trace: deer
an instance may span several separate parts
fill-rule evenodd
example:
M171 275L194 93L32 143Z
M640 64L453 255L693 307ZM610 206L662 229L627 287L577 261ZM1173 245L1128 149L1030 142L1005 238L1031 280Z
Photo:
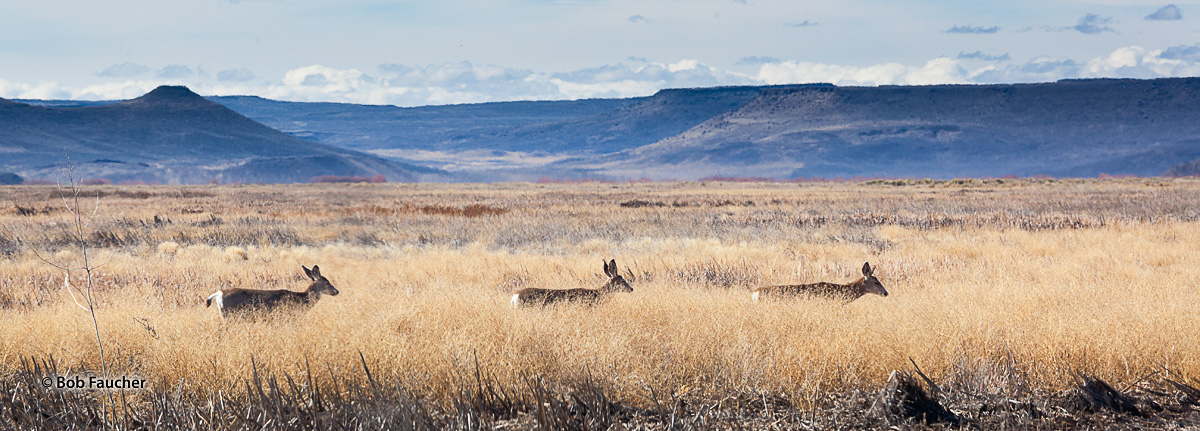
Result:
M321 275L319 267L315 264L312 269L302 266L305 273L312 281L305 292L296 292L285 289L271 290L261 290L237 288L221 289L207 297L206 308L214 304L223 318L226 311L241 315L246 315L256 312L269 312L284 307L300 311L306 311L316 304L322 295L336 296L340 293L325 277Z
M832 299L840 299L848 303L853 301L869 293L875 294L885 297L889 294L879 281L874 275L874 269L870 266L869 262L865 262L862 268L863 278L857 280L847 284L839 284L827 282L821 282L808 284L794 285L765 286L754 289L751 298L756 302L765 297L802 296L822 297Z
M604 263L604 273L611 279L598 289L579 288L575 289L553 289L527 288L519 290L512 296L511 303L514 308L518 308L522 306L544 306L561 302L571 302L591 304L595 304L608 295L618 292L633 292L633 288L619 273L615 259Z

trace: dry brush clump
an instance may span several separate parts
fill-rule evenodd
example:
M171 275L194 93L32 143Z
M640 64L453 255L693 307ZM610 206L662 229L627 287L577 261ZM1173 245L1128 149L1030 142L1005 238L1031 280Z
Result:
M349 381L371 394L365 370L399 412L436 411L433 422L499 409L489 422L536 417L546 425L580 420L627 423L655 416L658 424L730 420L738 409L753 417L787 417L795 425L824 423L813 412L849 412L874 395L896 370L910 370L914 361L951 395L941 401L962 418L985 422L996 405L972 401L975 396L1012 399L1031 405L1077 387L1081 373L1123 388L1162 368L1183 385L1200 375L1200 346L1190 340L1200 330L1196 222L1200 184L1183 180L1113 180L973 188L831 184L611 184L299 186L137 187L143 194L102 186L101 211L91 239L113 256L95 275L97 316L112 372L144 375L155 389L131 395L145 408L163 393L202 407L218 395L243 407L279 395L275 405L311 405L314 395L295 394L286 384L319 369L315 386L355 401ZM0 353L0 374L31 373L21 362L33 356L69 373L99 370L99 356L88 344L87 319L62 291L62 275L36 261L26 249L66 254L57 211L24 215L0 212L6 234L24 242L4 257L0 278ZM317 264L342 294L324 299L309 312L250 323L223 320L202 302L209 293L224 287L302 290L307 284L299 266ZM851 280L868 260L891 296L863 298L848 305L814 298L751 303L748 290L758 285ZM606 281L600 262L616 257L635 290L598 305L512 310L507 299L520 288L595 288ZM27 209L56 206L41 187L0 188L2 198ZM898 421L882 410L860 418L865 426L890 426ZM631 200L696 204L621 207ZM500 210L470 217L472 205ZM1164 383L1154 391L1187 394ZM1049 403L1021 411L1055 411ZM954 410L977 404L974 414Z

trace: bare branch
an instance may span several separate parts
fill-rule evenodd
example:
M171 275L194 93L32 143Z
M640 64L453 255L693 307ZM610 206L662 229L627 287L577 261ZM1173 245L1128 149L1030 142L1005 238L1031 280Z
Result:
M64 202L64 206L73 217L75 228L75 237L82 255L82 269L86 274L86 289L83 293L87 303L86 308L76 299L69 281L71 269L63 266L52 263L42 257L34 249L34 253L40 260L65 271L64 286L70 294L76 304L90 313L92 320L95 337L99 349L102 375L108 376L107 363L95 308L95 303L92 293L94 268L90 265L87 240L84 234L84 228L89 225L84 221L79 212L81 207L80 200L81 189L74 179L73 166L67 153L66 158L67 174L72 195L69 201L65 195L60 193ZM101 402L101 418L107 418L107 406L112 403L111 394L108 394L108 403ZM97 202L92 215L88 221L98 213L100 196L97 192Z
M67 271L71 270L69 268L62 266L47 259L40 255L35 248L31 247L29 249L35 256L38 259L42 262L49 265L61 270Z
M96 196L96 200L93 211L92 215L90 217L95 218L98 213L98 211L100 207L100 193L101 192L97 191Z
M103 262L91 268L93 270L99 269L110 263L111 259L115 256L116 250L110 250L108 255L104 260Z
M64 280L63 284L65 289L67 290L75 304L81 308L84 312L90 312L89 308L82 305L76 298L69 281L70 278L69 271L64 271Z

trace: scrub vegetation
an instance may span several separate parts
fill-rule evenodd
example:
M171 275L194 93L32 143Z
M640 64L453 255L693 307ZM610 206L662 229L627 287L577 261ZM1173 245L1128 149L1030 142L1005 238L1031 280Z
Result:
M421 429L517 427L551 429L765 427L787 428L1001 426L1065 427L1199 425L1200 329L1200 181L1190 179L1023 180L846 183L318 184L283 186L84 186L88 210L84 228L93 269L92 292L109 375L140 375L152 389L119 392L46 390L37 383L42 376L99 373L102 368L90 316L71 299L84 281L42 261L34 253L63 266L79 266L72 216L55 186L0 187L0 375L4 375L0 417L18 427L89 428L104 422L117 428L297 429L315 427ZM301 267L315 264L339 291L303 313L281 313L255 320L223 319L204 299L222 287L302 290L310 284ZM751 301L751 289L764 285L854 281L867 261L890 296L867 295L851 303L818 298ZM602 269L613 258L633 290L598 303L513 309L510 296L522 288L596 288L610 280Z

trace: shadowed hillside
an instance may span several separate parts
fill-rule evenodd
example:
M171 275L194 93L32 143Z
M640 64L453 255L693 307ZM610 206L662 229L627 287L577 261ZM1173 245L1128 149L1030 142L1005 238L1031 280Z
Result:
M1047 84L901 87L809 87L763 90L762 95L739 109L715 117L690 130L654 144L614 154L602 163L575 162L575 166L585 166L615 175L643 176L664 165L683 177L711 174L787 177L966 177L1014 175L1093 176L1100 174L1160 175L1182 162L1200 157L1200 79L1162 79L1158 80L1101 80L1069 81Z
M354 122L355 148L459 171L474 171L477 179L535 177L539 175L626 178L697 178L711 175L768 177L965 177L1044 174L1066 176L1186 174L1195 171L1183 163L1200 158L1200 78L1143 80L1075 80L1041 84L850 87L815 85L664 90L651 97L621 101L528 102L418 108L403 112L420 113L421 120L394 114L385 126L362 121ZM345 136L351 119L368 118L347 107L326 114L342 123L309 121L322 115L277 109L270 120L284 125L290 117L304 118L301 135L331 143L345 141L324 136ZM558 119L546 114L558 106L566 107ZM238 106L253 115L259 109Z
M557 178L658 178L695 179L710 176L777 177L997 177L1001 176L1194 175L1200 162L1200 77L1149 80L1099 79L1036 84L837 87L828 84L664 90L645 98L534 102L512 102L408 108L344 104L279 102L255 97L215 97L210 99L285 133L270 129L192 94L174 94L163 88L136 100L116 103L37 101L37 107L5 101L0 108L3 131L0 151L15 155L0 169L36 179L60 163L63 146L100 176L153 171L161 181L193 182L218 177L226 181L305 181L308 170L327 170L318 174L370 176L381 172L390 179L428 178L483 181L530 180L545 176ZM451 177L434 175L432 168L450 171Z
M469 137L498 135L520 128L542 124L565 122L607 113L636 103L643 99L598 99L573 101L513 102L403 108L389 105L362 105L339 103L315 103L278 101L252 96L218 96L210 99L259 122L292 135L325 143L364 151L399 148L425 150L439 150L451 143L471 147L475 142L464 142Z
M331 175L384 176L393 181L412 181L437 171L402 164L375 156L303 140L272 129L197 95L186 88L164 86L136 99L109 104L75 107L39 106L0 100L0 149L6 156L0 164L0 171L11 171L28 178L59 178L67 155L71 158L78 178L107 178L114 181L130 180L175 183L199 183L214 179L223 182L305 182L314 176Z
M736 109L759 95L760 89L755 86L705 89L665 90L651 97L626 99L599 99L572 101L513 102L407 108L342 104L278 102L254 97L215 97L211 99L256 120L297 136L449 170L486 172L470 178L488 180L562 174L569 175L573 169L545 166L567 158L592 157L650 144L686 131L717 115Z

